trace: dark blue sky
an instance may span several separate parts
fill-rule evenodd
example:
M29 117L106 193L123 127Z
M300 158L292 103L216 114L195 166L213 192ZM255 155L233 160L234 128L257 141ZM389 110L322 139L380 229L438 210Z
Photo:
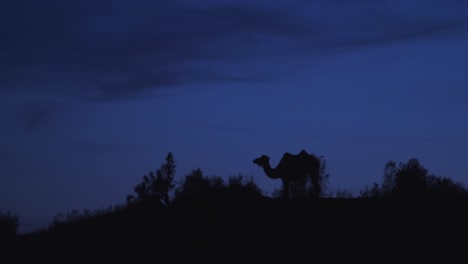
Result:
M158 168L170 150L176 156L178 180L199 166L207 175L231 176L241 173L252 177L268 194L280 183L268 179L252 160L262 154L268 154L274 167L284 152L298 153L302 149L325 157L331 177L332 190L347 189L356 193L375 181L380 182L384 166L387 160L404 161L416 156L430 172L468 184L468 121L468 2L459 0L418 0L225 1L188 1L0 0L0 116L2 136L0 140L0 209L18 213L25 229L50 222L54 215L73 209L96 209L123 202L143 175Z

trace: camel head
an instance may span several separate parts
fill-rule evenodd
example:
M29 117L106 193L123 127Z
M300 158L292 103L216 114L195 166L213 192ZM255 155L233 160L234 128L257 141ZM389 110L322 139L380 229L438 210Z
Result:
M257 164L258 166L262 167L266 166L269 162L269 157L265 155L262 155L262 156L253 160L253 163Z

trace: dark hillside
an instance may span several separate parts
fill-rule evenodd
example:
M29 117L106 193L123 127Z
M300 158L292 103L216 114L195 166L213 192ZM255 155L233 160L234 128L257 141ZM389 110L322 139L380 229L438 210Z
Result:
M127 207L109 214L57 227L41 234L31 234L22 238L18 246L22 253L39 251L43 254L53 256L58 251L82 257L97 254L111 258L117 258L125 256L142 257L153 255L171 262L186 263L199 260L209 264L225 257L224 263L256 263L269 260L281 262L293 257L339 257L329 251L341 252L348 250L354 254L363 255L389 250L388 245L399 254L404 249L414 253L417 248L422 247L426 250L433 248L439 251L450 245L456 246L465 236L467 219L466 212L468 201L460 199L453 201L419 200L405 201L401 200L356 198L352 199L339 199L335 198L314 200L303 199L289 200L279 200L259 196L255 197L236 196L220 192L193 199L180 201L166 208L154 201Z
M326 198L313 192L308 195L307 185L296 184L273 198L265 197L253 181L242 176L230 177L226 184L221 177L206 177L200 169L192 170L174 191L174 197L170 199L169 192L174 186L173 179L175 166L173 156L169 153L164 164L156 172L143 176L142 182L134 187L135 193L128 196L126 205L113 207L97 212L72 212L54 219L47 229L25 235L17 236L10 232L8 247L1 248L20 257L34 256L40 259L65 261L74 260L93 261L100 257L108 261L128 259L134 261L149 261L168 263L286 263L320 260L335 261L358 261L369 260L373 262L388 260L419 262L423 260L435 260L437 256L444 262L463 254L466 246L468 215L468 196L463 186L447 178L430 175L416 159L398 165L390 161L386 167L382 183L365 189L358 198ZM17 219L7 215L7 227L17 223Z

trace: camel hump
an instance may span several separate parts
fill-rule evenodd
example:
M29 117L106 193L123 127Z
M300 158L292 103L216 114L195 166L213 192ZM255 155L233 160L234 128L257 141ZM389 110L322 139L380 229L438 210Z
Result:
M292 161L293 160L297 160L298 158L302 158L310 156L305 150L302 150L299 154L295 155L294 155L289 152L285 152L283 155L282 160Z

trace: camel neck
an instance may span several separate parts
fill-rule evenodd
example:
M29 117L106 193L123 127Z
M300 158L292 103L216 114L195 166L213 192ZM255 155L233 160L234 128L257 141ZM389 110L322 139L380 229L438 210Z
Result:
M276 179L280 178L276 172L276 170L272 168L269 162L263 167L265 173L268 177L272 179Z

